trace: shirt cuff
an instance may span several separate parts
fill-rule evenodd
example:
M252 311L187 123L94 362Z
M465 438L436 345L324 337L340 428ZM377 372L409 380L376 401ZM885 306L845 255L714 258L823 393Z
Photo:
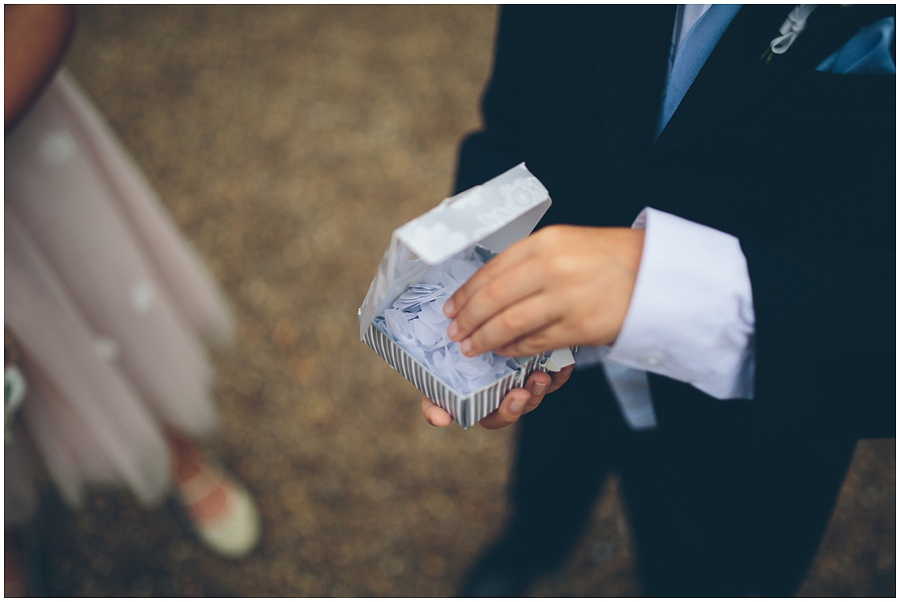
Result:
M755 321L750 280L745 258L736 237L649 207L645 208L632 226L646 230L642 259L630 306L618 338L610 350L607 360L626 366L659 374L687 383L718 399L753 398L753 338Z

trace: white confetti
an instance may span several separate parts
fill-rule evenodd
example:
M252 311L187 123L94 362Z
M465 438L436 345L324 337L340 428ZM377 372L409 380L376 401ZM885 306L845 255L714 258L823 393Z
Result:
M507 358L489 352L473 358L466 357L462 354L458 343L451 341L446 333L451 320L443 314L443 307L447 299L485 263L479 254L470 251L467 255L459 254L440 265L430 268L423 277L423 282L412 283L383 314L375 320L391 338L428 368L437 377L465 395L492 384L516 370L515 363Z

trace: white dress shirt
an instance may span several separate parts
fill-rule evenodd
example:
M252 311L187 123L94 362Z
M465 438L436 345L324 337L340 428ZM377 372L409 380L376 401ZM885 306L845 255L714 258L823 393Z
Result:
M632 227L646 229L642 258L630 306L618 338L611 348L581 348L576 355L578 366L602 362L613 392L630 427L637 430L655 428L656 420L646 372L659 374L690 384L718 399L753 398L754 357L752 345L755 321L750 280L745 259L737 239L730 235L648 207L639 216Z

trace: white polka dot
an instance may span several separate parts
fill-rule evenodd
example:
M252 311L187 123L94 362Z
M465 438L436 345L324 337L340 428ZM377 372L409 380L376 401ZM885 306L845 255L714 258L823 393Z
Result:
M156 292L152 283L147 280L140 280L133 285L131 291L131 301L134 311L139 315L144 315L149 311L155 302L156 298Z
M47 134L40 144L40 156L44 163L50 166L59 167L63 166L70 162L74 157L77 150L77 146L73 137L69 132L62 130L58 130Z
M120 354L120 348L117 342L109 338L101 336L95 339L95 351L102 359L108 362L112 362L116 360Z

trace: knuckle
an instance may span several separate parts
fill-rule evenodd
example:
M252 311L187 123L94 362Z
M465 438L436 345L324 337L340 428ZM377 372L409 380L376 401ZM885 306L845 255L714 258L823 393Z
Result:
M491 280L481 288L481 294L486 302L490 304L494 304L500 301L504 291L502 287L498 284L496 280Z
M560 240L564 235L565 228L560 225L550 225L540 230L538 234L544 242L555 242Z
M497 318L501 328L504 332L519 333L525 328L525 321L523 317L515 312L506 312Z
M472 323L468 311L463 311L456 315L454 319L456 321L459 333L466 333L471 331Z
M538 408L541 403L543 396L541 396L533 401L527 405L523 414L528 413Z
M545 235L545 243L554 249L562 249L571 247L574 230L571 226L561 225L553 225L544 229Z
M566 254L559 253L547 258L546 263L546 269L555 274L560 275L569 275L577 270L573 260Z

